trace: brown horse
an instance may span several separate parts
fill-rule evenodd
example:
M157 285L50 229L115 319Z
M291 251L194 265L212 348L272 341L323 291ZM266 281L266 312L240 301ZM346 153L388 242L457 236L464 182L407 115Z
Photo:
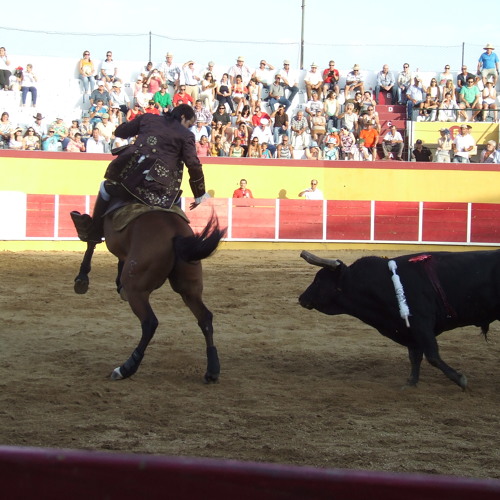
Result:
M112 371L111 378L117 380L129 377L136 372L143 358L146 349L153 336L158 325L158 321L150 305L149 298L151 293L162 286L168 278L172 289L181 295L184 302L196 318L205 338L207 355L207 368L204 378L205 382L217 382L220 371L220 366L216 348L213 341L212 313L208 310L202 300L203 285L201 260L212 254L225 234L225 230L220 230L217 218L213 213L207 225L200 234L195 235L187 222L179 215L169 212L151 210L139 216L120 231L113 229L112 215L107 215L104 220L104 234L107 247L119 260L118 266L117 289L124 300L128 300L131 309L141 322L142 334L140 342L126 362ZM75 280L74 288L76 293L86 293L89 283L90 262L95 248L95 243L88 243L79 273Z

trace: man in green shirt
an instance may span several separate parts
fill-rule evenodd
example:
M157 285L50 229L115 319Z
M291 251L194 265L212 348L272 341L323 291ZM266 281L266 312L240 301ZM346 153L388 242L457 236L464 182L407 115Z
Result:
M161 110L164 115L172 108L172 100L170 95L168 92L168 85L164 84L160 86L160 90L155 93L153 97L154 102L156 103Z
M481 109L480 101L481 93L479 89L475 84L475 80L472 76L467 79L466 85L461 88L459 96L459 105L460 109L459 116L465 120L465 121L469 121L467 116L466 109L472 109L472 120L474 120L479 113Z

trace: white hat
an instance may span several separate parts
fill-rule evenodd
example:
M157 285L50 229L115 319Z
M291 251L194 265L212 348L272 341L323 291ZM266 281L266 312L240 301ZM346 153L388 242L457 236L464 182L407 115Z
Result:
M494 50L494 46L489 43L484 47L484 50L489 49L490 49Z
M270 122L269 121L267 118L262 118L260 121L260 122L262 125L266 125Z

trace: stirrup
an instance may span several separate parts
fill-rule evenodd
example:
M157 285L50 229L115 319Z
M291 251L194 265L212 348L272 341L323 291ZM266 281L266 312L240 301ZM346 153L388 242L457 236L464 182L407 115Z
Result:
M95 233L93 221L92 217L87 214L81 214L77 211L71 211L70 215L76 229L78 237L81 241L90 243L94 243L98 244L102 242L102 237L92 233Z

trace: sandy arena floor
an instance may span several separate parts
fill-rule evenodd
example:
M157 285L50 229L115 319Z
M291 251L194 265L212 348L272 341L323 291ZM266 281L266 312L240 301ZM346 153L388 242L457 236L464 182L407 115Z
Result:
M435 473L484 478L500 478L500 422L499 323L492 324L489 342L485 342L478 328L466 328L443 334L439 341L443 359L468 376L469 388L465 393L424 361L419 388L401 390L410 368L406 350L355 319L346 316L330 317L299 307L297 297L312 280L316 270L299 258L299 251L247 251L223 250L204 262L205 302L214 314L215 338L223 368L219 384L206 386L201 382L206 363L204 341L193 317L167 285L153 295L152 304L161 323L138 373L130 379L113 383L108 377L112 369L125 361L139 340L140 323L114 290L115 259L107 253L96 253L88 295L75 295L72 284L82 255L74 252L0 253L1 378L0 383L0 443L7 445L53 447L222 458L339 468ZM316 252L349 263L371 252Z

